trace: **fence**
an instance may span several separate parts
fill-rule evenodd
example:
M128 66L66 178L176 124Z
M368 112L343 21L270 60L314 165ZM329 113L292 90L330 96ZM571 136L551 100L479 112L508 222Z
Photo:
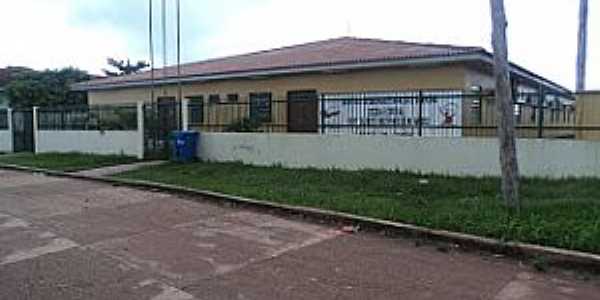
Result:
M87 106L65 107L37 108L33 111L35 116L33 125L35 140L35 153L54 152L76 152L102 154L118 154L134 156L143 159L143 118L142 107L141 103L136 105L106 106Z
M192 99L188 107L189 127L205 132L297 132L329 134L378 135L429 137L495 137L498 123L494 95L474 93L469 94L459 91L415 91L413 92L381 92L322 94L315 98L274 100L267 97L254 101L213 101L202 99ZM600 126L577 126L574 100L555 95L535 93L516 93L514 99L514 117L518 138L575 138L576 134L583 131L600 131Z
M9 123L8 116L9 112L8 109L0 109L0 130L8 130L9 128Z
M106 106L80 106L62 107L38 108L38 128L41 130L60 130L64 131L71 130L96 131L114 131L137 130L137 105Z

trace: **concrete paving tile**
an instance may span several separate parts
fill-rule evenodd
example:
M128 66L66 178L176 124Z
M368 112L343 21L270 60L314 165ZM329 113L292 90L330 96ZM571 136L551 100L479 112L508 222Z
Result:
M78 299L85 300L94 299L105 300L167 299L180 300L194 299L191 295L163 283L134 265L125 265L118 261L94 251L77 248L5 266L0 269L0 299L13 300L59 299L64 300ZM165 296L173 296L166 299Z
M202 299L402 299L494 299L523 270L511 264L485 262L479 257L455 253L447 254L425 247L417 248L410 244L359 235L341 237L286 253L276 259L242 269L236 272L208 278L188 286L183 290ZM540 296L549 295L556 297L551 299L592 299L600 295L587 293L567 295L556 288L547 291L531 286ZM562 291L579 290L576 288L567 288ZM530 299L522 298L500 298L501 299ZM508 294L515 294L509 289Z
M26 221L16 218L9 217L3 224L10 224L11 226L3 226L0 232L0 266L11 264L22 261L31 259L49 254L58 252L73 248L78 246L78 244L66 238L60 237L55 234L44 229L33 226ZM5 216L3 219L7 219Z

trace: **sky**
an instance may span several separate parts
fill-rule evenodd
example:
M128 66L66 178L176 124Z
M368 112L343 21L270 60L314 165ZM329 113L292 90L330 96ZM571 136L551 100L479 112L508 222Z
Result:
M491 26L488 0L234 0L205 1L199 0L181 0L182 12L182 61L189 62L344 36L450 44L491 48ZM0 0L0 66L25 66L40 69L74 66L100 75L108 57L136 60L149 60L148 0ZM509 25L508 30L510 60L573 90L575 83L575 65L577 34L578 0L505 0ZM600 50L600 8L600 0L590 0L590 7L588 73L588 89L600 89ZM167 0L168 64L175 64L175 39L176 33L175 0ZM162 50L160 18L160 0L154 0L154 39L157 65L162 65Z

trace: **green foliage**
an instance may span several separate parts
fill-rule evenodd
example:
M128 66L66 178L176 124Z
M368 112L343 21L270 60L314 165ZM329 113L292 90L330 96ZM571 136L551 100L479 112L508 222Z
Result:
M110 166L136 162L137 158L121 155L99 155L75 153L52 153L40 154L20 153L0 156L0 163L11 164L37 168L71 172Z
M238 121L236 121L228 125L225 129L226 132L260 132L260 128L263 124L259 120L247 118Z
M115 77L134 74L138 73L142 71L146 68L150 66L147 62L143 61L139 61L132 65L130 59L125 60L119 60L112 58L108 58L107 61L108 65L117 71L113 71L106 69L102 70L107 76L111 77Z
M588 179L552 180L524 179L522 185L523 209L520 215L511 215L503 204L501 196L498 192L501 181L497 178L466 178L420 175L386 171L350 171L253 167L239 164L209 163L196 163L188 165L171 164L143 169L124 174L123 177L161 182L288 204L320 208L412 224L437 229L443 229L511 241L519 241L591 252L600 254L600 180Z
M87 104L87 93L71 91L70 86L75 83L90 80L90 75L84 71L69 67L58 70L47 70L39 72L31 70L23 72L17 75L5 88L6 95L10 102L10 106L14 108L30 108L34 106L69 105L78 105Z

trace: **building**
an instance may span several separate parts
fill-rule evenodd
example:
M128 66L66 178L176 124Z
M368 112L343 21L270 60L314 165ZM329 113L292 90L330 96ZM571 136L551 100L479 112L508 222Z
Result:
M151 71L128 76L107 78L75 84L73 89L88 92L90 105L98 105L155 101L163 104L176 102L178 98L178 83L181 83L182 97L190 100L193 105L190 122L194 127L204 130L220 131L243 119L257 120L272 131L333 133L360 130L364 133L384 133L414 135L414 124L456 127L472 124L475 119L481 124L493 124L495 116L492 102L476 97L467 97L463 95L494 90L495 83L492 76L493 56L483 48L342 37L334 39L187 64L181 66L181 76L177 76L177 66L154 71L154 80ZM572 96L569 90L526 69L513 64L511 72L515 90L533 93L544 90L544 104L558 103L557 107L570 107ZM520 119L528 113L522 108L531 103L532 111L536 101L529 98L518 99L522 105L515 106L515 114ZM457 129L451 135L465 135L465 131ZM418 103L424 103L417 114ZM435 131L431 130L426 135L435 135ZM535 118L523 117L535 122Z

